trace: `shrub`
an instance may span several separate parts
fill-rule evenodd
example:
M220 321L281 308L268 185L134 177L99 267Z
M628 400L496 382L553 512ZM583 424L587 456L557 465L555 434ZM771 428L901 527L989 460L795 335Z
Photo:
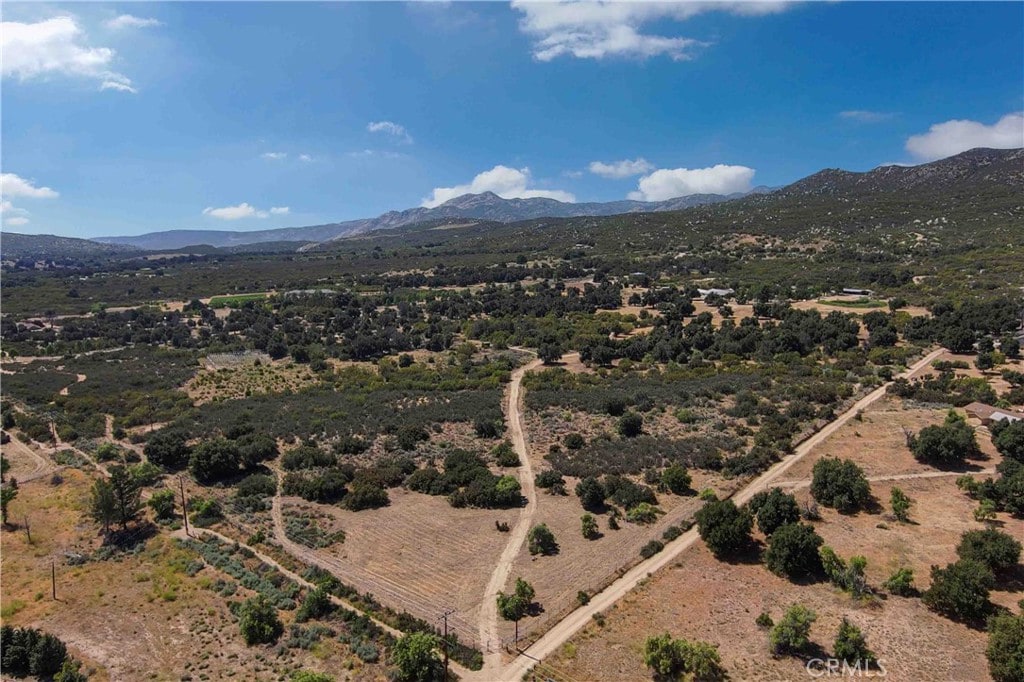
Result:
M343 504L346 508L352 511L383 507L389 505L390 501L387 490L380 486L364 482L354 483L351 489L344 497Z
M1012 422L998 422L991 427L993 443L1001 454L1020 463L1024 464L1024 419Z
M748 504L751 511L756 516L758 527L764 535L770 536L781 526L797 523L801 517L798 503L793 495L785 493L780 488L773 488L769 491L762 491L754 495Z
M909 510L913 502L909 496L901 489L897 487L893 487L891 493L890 502L893 512L894 517L901 522L906 522L909 518Z
M603 510L605 505L606 493L604 486L594 477L587 477L578 482L575 491L584 509L595 512L599 512Z
M161 429L150 436L144 448L144 453L149 461L169 469L177 469L185 466L189 460L190 450L187 444L187 435L180 431L167 429Z
M690 492L690 486L692 482L692 478L686 468L677 464L672 464L663 471L661 478L661 482L667 490L677 495L684 495Z
M810 578L821 574L823 569L818 550L824 541L811 526L800 523L789 523L778 528L771 536L765 558L767 568L774 573L792 580Z
M890 575L890 577L883 583L883 587L892 594L900 596L912 596L915 592L913 585L913 571L909 568L900 568Z
M509 441L505 441L491 450L491 453L495 460L496 464L500 467L518 467L521 463L518 455Z
M876 657L867 646L865 638L860 629L851 623L844 617L841 622L833 648L833 654L835 658L855 666L859 665L862 669L875 663Z
M951 618L963 620L972 620L983 616L989 607L989 591L994 585L994 578L988 566L974 560L962 559L943 568L932 566L931 571L932 584L922 596L922 601L930 608Z
M633 438L638 436L642 433L643 427L643 416L634 412L629 412L620 416L617 426L618 433L625 438Z
M719 558L735 555L748 549L751 543L751 532L753 521L749 510L737 508L731 500L713 500L708 502L695 514L700 535L712 552Z
M312 619L318 619L329 614L335 609L327 590L323 586L319 586L314 589L307 592L306 596L296 613L295 620L300 623Z
M797 604L790 607L779 622L772 627L769 636L770 648L773 654L800 654L808 645L810 628L817 618L815 612L801 605Z
M198 444L192 451L189 460L189 469L198 482L209 483L236 475L239 471L240 453L236 444L223 438L218 438Z
M443 679L440 661L436 653L438 642L437 636L432 633L424 632L413 632L404 635L395 642L391 652L391 661L397 667L398 679L404 682L434 682Z
M153 511L158 520L166 520L174 517L175 505L175 495L173 491L168 489L154 491L147 504Z
M336 456L311 445L303 445L284 453L281 459L281 465L286 471L334 466L337 462Z
M537 487L544 489L550 489L559 485L564 488L565 479L562 474L554 470L546 470L537 474L535 478L535 483Z
M755 624L759 627L764 628L769 628L773 626L774 622L770 615L767 611L762 611L755 620Z
M657 520L658 514L663 512L656 507L646 502L642 502L627 511L626 517L629 522L640 524L645 524L652 523Z
M528 534L528 547L530 554L550 555L555 554L559 551L559 547L554 535L549 528L545 524L541 523L532 527Z
M824 458L815 463L812 472L811 494L818 503L837 509L840 513L851 513L866 506L870 500L870 487L862 469L850 460L842 460L831 458Z
M261 594L246 600L239 609L239 624L242 636L247 645L251 646L255 644L276 642L283 632L283 626L274 607Z
M600 535L597 522L595 518L592 514L587 513L581 516L581 532L584 538L590 540L597 539Z
M988 623L988 644L986 650L990 674L995 682L1019 682L1024 679L1024 615L1017 615L1002 613L991 618Z
M1022 546L1020 542L1010 535L998 530L990 528L989 529L969 531L963 534L957 549L957 555L962 559L973 560L983 564L996 574L1008 570L1017 564L1020 558Z
M664 549L664 545L661 541L655 540L651 540L641 548L640 555L642 558L647 559L655 555Z
M643 654L645 664L653 670L657 679L681 679L685 677L696 680L716 680L725 679L725 672L721 664L720 656L716 647L708 643L699 641L690 641L683 639L673 640L669 633L656 636L650 636L645 640Z
M580 450L586 443L584 437L579 433L574 432L569 434L564 437L563 442L564 446L569 450Z

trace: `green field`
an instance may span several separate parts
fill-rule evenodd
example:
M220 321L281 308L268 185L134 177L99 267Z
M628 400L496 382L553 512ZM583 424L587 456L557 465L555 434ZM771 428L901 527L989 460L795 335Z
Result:
M253 294L247 294L216 296L211 298L209 305L213 308L236 308L241 306L250 301L263 300L267 298L267 294L263 293L255 293Z

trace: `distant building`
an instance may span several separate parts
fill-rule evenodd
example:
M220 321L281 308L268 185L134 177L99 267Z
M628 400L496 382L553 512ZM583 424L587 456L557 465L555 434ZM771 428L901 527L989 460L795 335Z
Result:
M964 407L969 416L979 419L983 425L987 426L994 422L1003 421L1017 421L1024 420L1024 413L1015 410L999 408L982 403L977 402L973 402Z
M868 296L872 295L873 291L868 289L854 288L842 288L842 294L853 295Z
M709 296L713 295L723 297L727 297L734 294L734 290L730 288L720 289L721 288L702 289L698 288L698 291L702 299L705 299Z

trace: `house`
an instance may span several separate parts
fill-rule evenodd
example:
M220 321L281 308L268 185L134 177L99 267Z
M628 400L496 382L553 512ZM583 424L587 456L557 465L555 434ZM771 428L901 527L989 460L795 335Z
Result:
M840 293L848 295L869 296L873 294L872 290L868 289L856 288L844 287Z
M968 415L981 421L982 425L987 426L994 422L1001 421L1017 421L1024 420L1024 413L1015 410L999 408L982 403L977 402L973 402L964 407Z
M698 291L702 299L705 299L709 296L713 295L721 297L728 297L734 294L734 290L730 288L721 289L721 288L702 289L698 288Z

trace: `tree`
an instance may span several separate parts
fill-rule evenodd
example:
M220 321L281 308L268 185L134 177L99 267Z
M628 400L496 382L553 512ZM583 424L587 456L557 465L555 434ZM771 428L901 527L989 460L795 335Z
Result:
M205 483L210 483L236 475L239 471L241 456L239 449L236 443L223 438L217 438L201 443L193 449L189 458L189 469L198 482Z
M538 349L538 357L542 360L545 365L552 365L560 360L562 353L562 349L556 344L541 344Z
M594 512L599 512L604 509L606 494L604 487L595 477L591 476L582 479L576 486L575 491L584 509Z
M770 538L769 548L765 555L766 566L774 573L792 580L804 579L820 575L823 569L818 550L824 541L810 525L799 523L790 523L777 528Z
M330 598L330 594L324 586L320 585L313 589L308 591L302 603L296 613L295 622L304 622L312 618L319 618L328 614L335 608Z
M1006 533L993 528L988 528L983 530L972 530L963 534L957 549L957 555L962 559L974 560L985 565L994 573L1004 572L1017 564L1020 558L1022 547L1021 543L1012 536Z
M276 642L283 631L283 626L276 610L263 595L257 595L246 600L239 609L239 622L241 633L247 645Z
M179 469L188 463L190 451L185 433L175 430L163 429L152 434L145 445L144 453L149 461L169 469Z
M932 584L922 596L922 601L930 608L951 618L965 620L977 619L984 615L989 606L989 592L994 585L994 576L988 567L978 561L967 559L962 559L943 568L932 566L931 571Z
M558 544L553 533L545 524L541 523L531 528L528 534L528 547L530 554L552 555L557 553L559 549Z
M995 682L1019 682L1024 679L1024 615L1015 615L1008 613L1000 613L991 618L988 623L988 644L986 650L990 673Z
M686 468L678 464L673 464L668 467L662 472L661 481L665 488L674 494L679 495L684 495L690 492L690 486L692 482L692 478Z
M862 669L873 664L877 659L867 646L865 638L861 630L844 617L840 625L834 645L833 651L834 657L851 665L858 666Z
M135 478L128 469L122 466L115 466L110 468L110 484L115 503L116 517L123 529L127 529L128 523L136 520L141 509L141 488Z
M643 418L640 414L630 411L620 417L617 425L617 429L620 435L626 438L631 438L641 435L643 428Z
M801 518L799 506L794 495L785 493L777 487L767 491L761 491L752 497L748 505L757 520L758 527L765 536L771 536L777 528L798 522Z
M581 531L584 538L591 540L598 538L600 535L597 522L595 518L592 514L587 513L581 516Z
M10 468L10 463L5 455L0 455L0 483L4 483L6 479L6 475Z
M796 603L788 609L780 621L771 628L769 635L770 649L774 655L787 654L797 654L804 650L810 642L809 637L810 628L817 618L816 612Z
M890 501L894 517L901 522L907 522L909 518L909 509L913 503L912 499L903 491L898 487L893 487L891 492Z
M661 635L646 637L643 654L645 664L653 670L657 680L669 680L680 679L685 675L694 680L719 680L725 677L717 647L708 643L699 641L689 641L682 638L674 640L668 632Z
M8 506L17 496L19 491L16 479L12 479L7 484L0 486L0 521L4 524L8 524Z
M735 555L749 548L751 542L752 516L747 508L740 509L730 500L710 500L695 514L700 535L712 552L719 558Z
M111 483L105 479L101 478L94 481L91 491L90 516L97 522L103 525L105 534L109 535L111 524L117 520L117 503Z
M996 423L992 428L992 442L1001 454L1018 462L1024 463L1024 419L1012 422L1004 421Z
M164 520L173 518L175 509L175 495L173 490L165 489L154 492L147 504L154 512L157 519Z
M851 460L830 458L824 458L815 463L812 472L811 494L818 503L831 507L842 513L852 513L865 506L870 501L870 487L862 469Z
M60 670L53 676L53 682L88 682L88 676L81 672L81 662L69 657L63 661Z
M443 680L444 674L442 665L436 651L439 644L439 639L436 635L426 632L412 632L404 635L395 642L391 654L392 663L397 667L399 678L403 682L437 682Z
M515 638L518 642L518 621L530 613L535 595L534 587L519 577L516 582L515 591L511 594L499 592L496 599L498 612L503 620L515 622Z
M953 410L949 410L943 426L926 426L917 435L910 438L909 443L912 453L918 460L939 466L960 466L967 459L980 456L980 449L977 443L974 431L967 423L965 418Z

